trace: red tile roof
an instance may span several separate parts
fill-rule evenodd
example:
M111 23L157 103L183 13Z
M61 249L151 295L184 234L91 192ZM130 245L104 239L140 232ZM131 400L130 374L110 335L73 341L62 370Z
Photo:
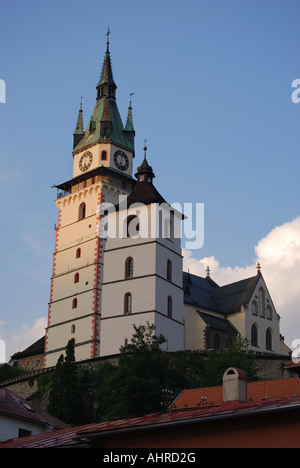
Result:
M119 431L139 429L139 430L156 428L155 426L161 427L165 424L167 429L170 425L190 423L198 422L199 423L209 420L221 419L237 416L243 416L272 410L277 411L291 409L300 408L300 398L274 400L269 400L249 403L229 402L217 407L163 414L155 414L143 417L122 420L74 427L68 427L59 431L27 437L14 439L0 443L0 448L39 448L64 447L84 444L92 435L102 437L112 434Z
M259 402L268 399L275 399L300 397L300 380L297 378L289 378L285 379L280 379L263 381L251 382L248 383L247 392L247 396L248 402ZM171 406L171 410L175 411L201 407L206 406L219 406L223 404L223 386L216 386L214 387L210 387L184 390L178 397Z

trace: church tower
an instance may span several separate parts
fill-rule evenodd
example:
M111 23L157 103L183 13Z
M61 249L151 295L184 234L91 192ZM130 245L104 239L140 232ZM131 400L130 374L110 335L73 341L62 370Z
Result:
M183 350L183 295L182 280L181 227L182 215L165 201L153 184L154 173L147 161L145 148L145 157L136 174L137 182L124 204L120 203L115 210L107 215L108 234L104 256L104 275L102 287L101 338L100 356L119 354L120 347L130 342L135 326L154 324L156 335L163 334L167 341L161 348L168 351Z
M76 128L73 135L73 178L56 186L57 192L58 223L55 227L56 237L48 314L48 323L46 331L44 367L54 366L61 354L63 354L68 341L73 338L75 345L75 359L80 360L95 358L100 356L100 330L101 298L103 274L103 254L105 247L105 240L99 237L100 212L98 208L102 202L118 203L120 195L126 196L131 192L134 184L132 172L134 153L134 139L135 133L132 118L132 109L130 101L125 128L117 108L116 96L117 87L113 77L109 46L109 30L107 36L107 46L100 78L96 88L96 103L91 117L84 132L82 103L80 107Z

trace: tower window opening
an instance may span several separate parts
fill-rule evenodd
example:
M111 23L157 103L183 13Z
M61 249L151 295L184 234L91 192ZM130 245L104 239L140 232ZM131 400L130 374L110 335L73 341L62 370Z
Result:
M172 281L172 264L171 260L168 260L167 263L167 279L168 281Z
M140 227L139 220L138 216L129 216L126 220L127 231L126 233L127 237L136 238L139 236Z
M76 325L72 324L71 329L71 334L74 334L75 332L75 326Z
M75 299L73 299L72 305L72 309L76 309L78 305L78 301L76 297Z
M126 293L124 297L124 314L126 315L131 314L132 310L132 297L131 293Z
M126 259L125 266L125 277L126 279L134 277L133 276L133 259L134 258L130 257Z
M172 297L170 296L168 296L167 309L167 316L170 318L172 318L173 312L173 304Z
M81 250L79 247L76 252L76 259L80 258L81 256Z
M75 285L77 283L79 283L79 273L76 273L74 277L74 281Z
M105 151L102 151L101 155L101 159L102 161L106 161L107 159L107 151L103 150Z
M83 201L79 207L78 218L78 220L81 220L85 218L86 216L86 205Z

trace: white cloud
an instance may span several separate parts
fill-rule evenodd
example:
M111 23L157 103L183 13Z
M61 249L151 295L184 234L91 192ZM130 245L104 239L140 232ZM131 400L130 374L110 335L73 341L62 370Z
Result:
M278 313L281 317L281 332L285 337L286 342L290 347L293 340L300 339L300 223L300 216L293 220L275 228L264 238L259 242L255 249L256 258L254 259L253 264L243 267L236 266L235 268L221 266L218 260L214 257L208 257L198 260L192 257L192 252L183 249L184 261L183 260L184 270L200 276L205 276L206 267L209 266L211 271L211 277L220 285L228 284L255 275L257 262L261 264L262 272Z
M25 350L28 347L44 336L47 323L46 317L42 317L36 319L32 326L29 326L24 324L8 333L5 333L5 329L2 337L5 341L6 345L6 356L8 361L11 356L17 352Z

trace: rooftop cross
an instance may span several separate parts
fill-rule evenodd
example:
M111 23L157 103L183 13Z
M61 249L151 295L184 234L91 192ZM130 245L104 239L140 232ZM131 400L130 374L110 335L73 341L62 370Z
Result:
M106 34L107 38L107 51L109 51L109 37L111 33L111 32L109 28L108 26L108 30Z
M147 146L146 145L148 140L145 138L144 141L144 158L146 161L146 156Z

